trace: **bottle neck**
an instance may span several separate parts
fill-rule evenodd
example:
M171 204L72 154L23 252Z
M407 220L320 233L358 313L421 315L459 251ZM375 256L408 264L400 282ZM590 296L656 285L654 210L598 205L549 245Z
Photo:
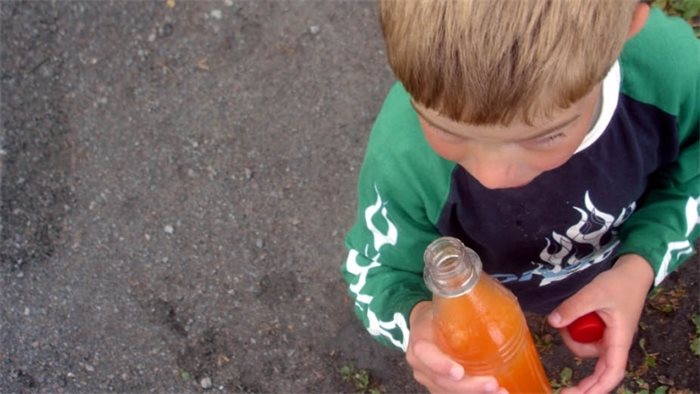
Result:
M424 279L427 286L435 295L446 297L456 297L469 292L478 282L482 269L481 260L475 252L465 246L460 240L450 237L441 237L432 242L426 249L424 256Z

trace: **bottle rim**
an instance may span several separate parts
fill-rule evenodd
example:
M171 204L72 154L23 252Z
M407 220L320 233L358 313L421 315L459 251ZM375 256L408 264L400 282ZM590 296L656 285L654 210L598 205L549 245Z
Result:
M440 237L429 244L426 248L424 254L424 281L433 294L448 298L461 296L471 291L478 281L482 270L482 263L476 252L464 245L461 240L453 237ZM456 286L453 282L448 286L444 285L445 281L451 274L460 276L460 281ZM452 263L456 260L463 263L459 267ZM455 273L454 271L463 267L462 272ZM446 267L450 264L454 267Z

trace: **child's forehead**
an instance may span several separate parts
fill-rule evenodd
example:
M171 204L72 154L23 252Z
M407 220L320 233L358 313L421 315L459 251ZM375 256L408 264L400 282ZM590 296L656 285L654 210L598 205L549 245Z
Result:
M543 136L563 128L573 123L588 111L593 111L597 102L596 98L601 93L598 85L592 91L565 109L554 110L548 117L533 118L531 122L526 122L521 118L516 118L508 125L495 124L491 125L477 125L456 121L441 114L437 111L411 99L411 103L421 119L426 123L447 133L465 137L473 137L485 140L525 140Z

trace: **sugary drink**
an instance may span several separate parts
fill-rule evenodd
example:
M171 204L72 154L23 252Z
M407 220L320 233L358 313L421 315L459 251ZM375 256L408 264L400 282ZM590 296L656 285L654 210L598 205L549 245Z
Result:
M552 393L551 388L523 314L516 297L505 287L482 271L481 261L478 255L456 238L442 237L432 242L427 248L424 257L425 263L424 280L433 293L433 319L437 345L447 354L463 366L468 375L486 375L495 377L501 386L511 393Z

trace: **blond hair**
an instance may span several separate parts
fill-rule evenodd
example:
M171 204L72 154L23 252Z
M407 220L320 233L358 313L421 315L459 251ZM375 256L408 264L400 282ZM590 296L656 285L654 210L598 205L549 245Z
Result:
M626 39L637 0L491 0L379 0L380 21L386 44L390 66L414 100L454 120L474 124L509 124L516 116L528 123L534 118L550 115L556 108L565 108L582 97L603 78L617 58Z

